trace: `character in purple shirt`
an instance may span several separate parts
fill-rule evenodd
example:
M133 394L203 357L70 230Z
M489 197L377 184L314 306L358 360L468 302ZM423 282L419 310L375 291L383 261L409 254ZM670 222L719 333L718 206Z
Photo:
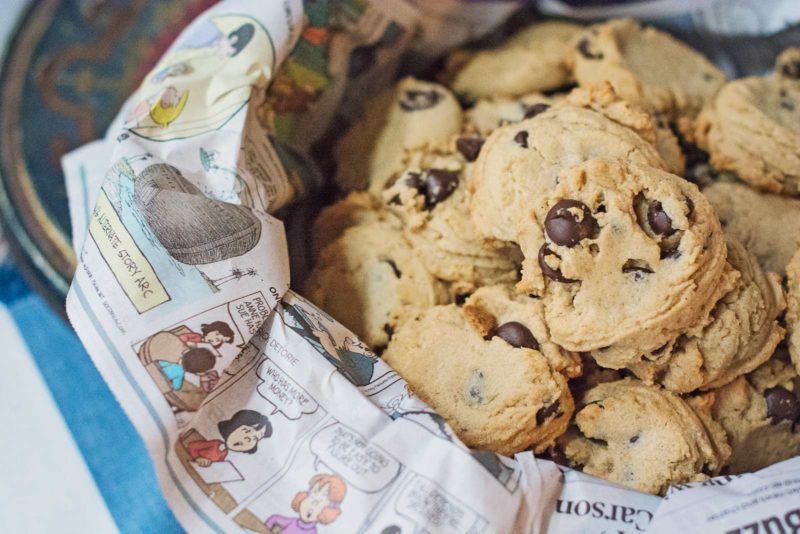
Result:
M317 474L310 479L308 491L297 492L293 500L291 506L299 517L272 515L265 522L267 529L274 534L302 534L317 533L316 523L327 525L336 520L341 513L340 505L346 495L347 487L344 481L336 475Z

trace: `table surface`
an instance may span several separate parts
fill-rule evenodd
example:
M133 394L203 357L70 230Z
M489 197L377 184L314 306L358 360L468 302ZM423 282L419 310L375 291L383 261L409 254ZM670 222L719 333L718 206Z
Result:
M68 268L59 274L63 283L59 286L52 269L54 249L39 241L18 219L19 227L6 229L17 262L7 255L8 244L0 232L0 330L3 342L4 373L0 376L0 424L4 438L0 447L0 532L178 532L182 530L162 497L150 458L141 440L69 325L52 310L64 308L61 299L71 272ZM67 244L70 230L63 181L57 157L66 150L102 133L105 121L112 119L118 99L112 93L121 82L114 75L102 77L84 61L62 71L59 82L75 84L79 95L99 110L91 115L91 129L72 131L74 124L58 118L54 109L34 109L44 96L34 89L27 99L20 99L18 121L6 129L1 145L11 137L24 137L21 155L10 165L8 145L1 149L3 184L33 185L36 205L46 208L47 218L33 219L34 224L50 221ZM43 0L35 2L17 0L0 3L0 51L20 40L19 23L36 14L74 12L100 2L84 2ZM29 62L24 83L38 83L47 62L40 53L48 47L57 47L58 39L51 33L49 44L28 49L39 55ZM55 28L74 38L79 19L49 20L48 32ZM23 278L22 269L35 287L51 298L46 303ZM197 2L184 1L163 8L166 13ZM0 104L0 121L10 121L6 103ZM167 2L128 2L140 9ZM93 24L109 24L98 19L109 14L94 14ZM19 238L31 237L24 250ZM5 99L8 85L0 85ZM97 99L104 89L107 100ZM91 16L87 10L78 16ZM98 92L91 91L91 80ZM15 174L5 173L11 166ZM138 41L128 38L131 46ZM46 263L36 264L37 257Z

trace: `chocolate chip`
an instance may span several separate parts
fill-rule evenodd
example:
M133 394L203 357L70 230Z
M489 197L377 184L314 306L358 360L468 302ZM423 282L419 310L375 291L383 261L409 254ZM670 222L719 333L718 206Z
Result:
M687 205L688 210L687 211L687 218L691 218L694 212L694 202L688 197L684 197Z
M390 325L387 323L388 324L384 324L383 330L387 335L390 341L394 333L394 328Z
M406 90L399 102L400 107L405 111L410 112L432 108L441 100L442 96L439 92L432 90L427 91L421 90Z
M681 252L677 245L672 246L665 246L661 248L660 255L660 259L664 260L665 259L676 259L681 256Z
M463 305L469 297L471 295L468 293L464 293L460 294L455 295L455 302L457 306L463 306Z
M669 346L669 342L666 342L661 346L655 349L651 352L653 355L658 356L662 354Z
M519 322L511 321L498 326L495 331L495 335L499 337L515 348L528 348L538 350L539 344L529 329Z
M639 435L635 435L629 439L629 443L631 443L632 444L637 442L639 438Z
M800 61L786 62L781 68L781 74L785 77L792 79L800 80Z
M647 216L650 226L655 233L664 236L668 236L675 232L675 230L672 226L672 220L663 209L661 202L657 201L651 201L648 207L648 211Z
M538 103L533 105L524 107L524 118L527 119L532 118L541 113L547 110L551 105L544 103Z
M485 139L478 137L459 137L456 142L456 148L464 157L467 161L472 162L476 160L484 143Z
M559 449L554 448L548 451L549 455L549 459L555 463L566 467L570 467L570 461L566 456L564 452Z
M422 186L423 188L423 182L419 173L413 172L408 172L402 175L398 175L389 180L384 187L384 189L390 189L399 183L406 187L417 190L419 194L423 193ZM400 204L400 199L399 195L395 195L389 202L393 204Z
M420 174L413 172L409 172L403 179L403 184L407 187L415 189L422 192L423 186L423 181Z
M786 420L794 422L800 419L800 399L792 392L780 386L778 386L764 390L764 395L767 405L767 414L773 418L773 422L777 423L781 420Z
M578 244L581 240L594 237L599 229L598 225L589 208L584 204L578 201L570 199L561 199L547 213L544 224L547 235L555 244L572 247Z
M467 404L471 405L480 404L484 402L483 394L485 386L485 376L481 371L475 370L473 373L468 386L465 392L465 397Z
M628 259L625 263L622 268L623 273L644 273L649 274L654 272L652 268L643 260L632 259Z
M388 264L392 269L394 274L397 278L400 278L402 274L400 270L398 269L397 264L391 259L387 259L385 258L380 260L381 261Z
M679 143L681 150L685 156L685 160L684 175L688 180L696 182L697 180L696 172L698 166L708 163L709 157L707 153L699 148L697 145L687 140L674 124L670 124L670 129L676 137Z
M423 174L425 203L426 209L430 209L447 198L454 192L457 187L459 182L458 173L440 169L427 169Z
M583 37L579 42L577 48L581 55L587 59L602 59L603 57L602 53L593 54L590 48L590 44L588 38Z
M518 132L514 137L514 141L518 144L523 148L528 148L528 141L529 133L523 130Z
M560 270L561 269L554 268L547 264L546 259L547 256L554 256L560 259L560 257L549 249L546 244L543 244L538 253L538 262L544 275L555 281L565 283L571 283L577 281L564 277Z
M542 408L537 411L536 416L536 421L537 425L541 425L552 416L557 412L560 406L560 402L557 400L552 404Z

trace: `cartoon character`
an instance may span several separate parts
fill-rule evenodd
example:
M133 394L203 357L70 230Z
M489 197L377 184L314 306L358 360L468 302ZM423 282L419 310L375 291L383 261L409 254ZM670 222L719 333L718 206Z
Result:
M189 95L189 91L185 89L182 93L174 86L170 85L163 89L160 93L156 93L143 100L129 112L126 118L126 124L130 127L138 127L143 118L148 117L156 124L162 128L166 128L179 117L187 102Z
M152 77L151 83L159 84L170 77L179 77L191 74L194 70L190 64L186 62L178 62L162 69Z
M250 43L255 33L255 26L250 22L242 24L232 31L226 34L222 33L217 25L210 18L201 25L179 46L177 50L203 50L221 59L235 57Z
M225 343L232 343L234 338L234 333L230 326L224 321L215 321L208 324L201 324L201 333L191 332L182 333L178 336L187 346L193 348L205 346L218 354L217 350Z
M344 346L337 346L333 337L323 323L321 319L313 316L298 306L284 303L282 308L292 321L287 321L287 326L305 339L318 352L337 368L350 382L357 386L364 386L370 383L374 372L375 357L365 354L366 347L350 338L346 338Z
M187 447L190 457L198 466L207 467L212 463L224 461L228 455L229 451L251 454L256 453L259 441L272 436L272 426L267 416L253 410L240 410L227 420L220 421L217 426L223 440L201 440L190 442Z
M198 347L191 347L184 352L178 362L174 362L163 360L156 360L162 371L167 378L171 383L174 390L180 390L182 386L187 372L194 374L200 378L201 389L206 392L211 391L216 385L219 380L219 376L217 372L213 370L216 363L217 355L206 348Z
M335 521L341 513L340 506L346 495L347 487L344 481L338 475L318 474L311 477L308 490L297 493L291 503L292 509L297 513L298 517L275 515L270 516L265 523L267 530L274 534L317 534L316 524L326 525Z
M135 102L139 104L128 114L126 125L130 133L152 140L162 141L190 137L220 128L242 109L251 97L252 86L264 86L272 76L275 53L269 34L254 18L242 15L223 15L208 18L196 26L171 49L157 66L144 80Z

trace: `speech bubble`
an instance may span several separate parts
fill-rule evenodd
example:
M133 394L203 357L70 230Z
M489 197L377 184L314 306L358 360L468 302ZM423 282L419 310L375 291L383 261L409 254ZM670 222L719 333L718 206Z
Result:
M312 437L310 445L311 451L316 457L316 462L322 462L332 470L344 478L351 484L365 492L371 493L380 491L389 485L399 473L401 467L398 461L381 448L371 443L357 432L340 423L336 423L321 430Z
M405 485L396 502L395 509L399 514L416 523L420 529L431 530L438 532L456 534L470 532L479 532L487 523L485 519L461 503L432 481L420 475L416 475Z
M256 372L260 380L257 390L260 396L274 406L272 415L279 412L291 420L297 420L304 414L313 414L320 405L301 387L272 361L266 358L259 366Z
M269 316L271 309L266 298L261 292L257 292L232 301L228 303L228 310L237 328L243 337L252 337L259 329L264 322Z

